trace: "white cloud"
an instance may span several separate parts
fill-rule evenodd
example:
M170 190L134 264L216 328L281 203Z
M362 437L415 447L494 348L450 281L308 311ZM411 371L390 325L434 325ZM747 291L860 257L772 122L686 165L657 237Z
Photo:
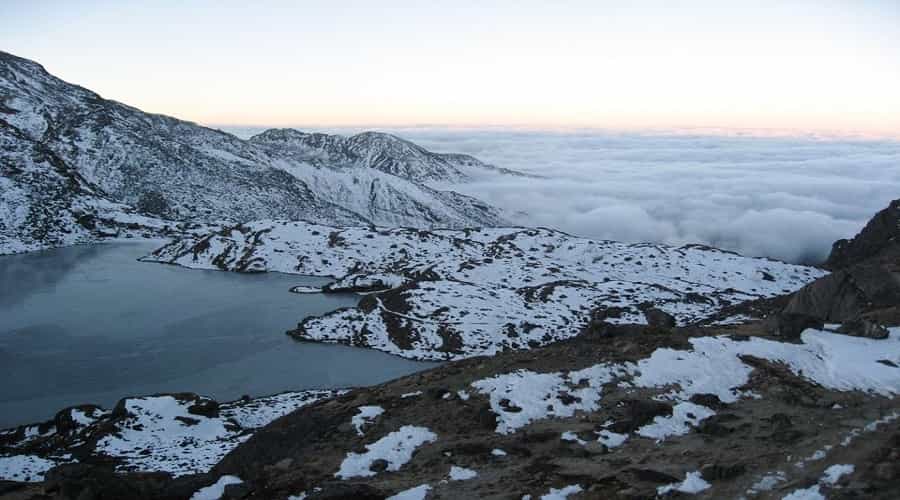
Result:
M481 198L510 212L515 223L555 227L574 234L598 238L680 244L691 242L708 244L744 253L792 261L819 262L826 256L834 239L853 236L875 212L885 207L890 200L900 196L900 141L811 136L774 136L731 134L647 133L596 131L550 131L483 129L421 128L385 129L435 151L468 153L495 165L543 175L546 179L490 179L451 188ZM355 130L329 130L349 134Z

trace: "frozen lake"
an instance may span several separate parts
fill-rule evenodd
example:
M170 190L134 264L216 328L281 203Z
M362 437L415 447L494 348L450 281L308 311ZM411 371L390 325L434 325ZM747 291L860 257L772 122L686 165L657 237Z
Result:
M197 392L225 402L245 395L258 396L289 390L371 385L427 368L434 364L409 361L372 350L333 345L300 343L283 334L305 317L357 304L357 295L292 294L287 290L294 285L323 285L328 279L272 273L250 274L195 270L136 261L160 244L137 242L72 247L0 258L0 428L50 419L62 407L91 402L108 408L124 396L169 392Z

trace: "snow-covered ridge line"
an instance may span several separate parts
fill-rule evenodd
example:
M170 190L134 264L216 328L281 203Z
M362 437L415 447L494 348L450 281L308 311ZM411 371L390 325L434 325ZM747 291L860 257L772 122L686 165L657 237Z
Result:
M793 292L826 273L818 269L740 255L694 244L681 247L588 240L549 229L501 228L423 230L406 228L351 227L343 228L300 222L266 220L248 223L200 236L179 239L147 256L144 260L176 264L186 267L251 272L268 271L338 277L324 292L367 292L359 306L304 320L293 334L299 338L369 347L416 359L456 359L536 346L577 335L591 319L614 324L645 324L662 313L682 325L708 318L723 308L739 302Z
M250 138L250 142L285 149L313 165L332 165L355 166L373 169L401 177L422 182L430 181L456 183L469 181L487 174L504 174L525 177L533 177L528 174L486 164L467 154L434 153L418 145L391 134L368 131L347 137L335 134L308 133L288 128L266 130Z

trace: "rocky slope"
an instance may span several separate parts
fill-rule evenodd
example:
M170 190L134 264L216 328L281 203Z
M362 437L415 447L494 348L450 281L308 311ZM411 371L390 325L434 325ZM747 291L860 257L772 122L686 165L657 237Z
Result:
M54 77L34 62L0 51L0 124L2 135L0 182L18 194L4 197L0 212L4 217L0 235L0 253L64 243L77 237L54 237L61 227L96 237L98 232L69 223L83 212L81 208L68 209L72 198L91 199L99 217L108 218L112 214L100 209L105 202L125 205L115 210L137 210L152 218L191 222L238 221L276 217L340 225L378 224L423 227L463 227L501 224L503 219L497 210L471 197L427 187L422 180L459 180L464 168L500 172L471 158L434 154L397 138L375 134L363 134L347 140L347 156L332 160L283 143L264 140L276 131L251 141L170 117L145 113ZM19 171L47 170L50 157L56 172L64 170L78 181L60 183L52 178L56 174L22 175Z
M46 146L29 138L0 119L0 254L34 250L50 246L58 246L93 241L102 236L115 237L151 236L177 234L184 228L158 218L141 215L133 208L113 201Z
M889 498L900 478L895 455L900 451L897 396L900 391L900 357L900 329L887 340L858 339L809 329L800 344L740 336L692 336L692 332L681 330L611 337L591 334L539 350L469 360L312 406L272 423L236 449L213 469L211 479L227 474L244 480L243 491L268 499L306 494L310 498L333 498L342 494L381 498L419 489L423 498L533 498L554 492L572 492L571 498L646 498L698 494L703 498L780 497L802 489Z
M341 343L374 348L414 359L457 359L518 348L530 348L574 336L592 319L617 324L645 324L649 322L688 324L705 318L734 303L791 292L825 274L818 269L747 257L702 246L672 247L590 240L547 229L500 228L473 230L426 230L330 227L299 222L257 221L197 237L178 239L144 259L194 267L250 272L274 271L339 277L325 291L369 292L356 307L305 320L292 334L299 339Z
M705 329L640 327L628 334L613 335L593 328L572 339L530 351L514 351L450 363L433 370L310 404L255 431L256 422L274 412L217 406L205 399L184 395L127 399L111 413L86 407L63 411L52 426L19 428L7 442L30 454L5 459L44 482L7 484L5 498L109 498L124 494L131 498L186 498L209 487L224 498L382 499L387 498L647 498L695 495L699 498L853 498L892 498L900 484L900 367L900 328L894 328L887 339L862 339L827 331L807 330L798 343L768 337L759 323ZM209 472L203 468L225 455Z

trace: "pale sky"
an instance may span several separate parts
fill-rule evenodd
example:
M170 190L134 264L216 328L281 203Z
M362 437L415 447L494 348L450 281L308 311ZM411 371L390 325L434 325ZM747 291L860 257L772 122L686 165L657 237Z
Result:
M498 125L552 127L710 127L844 130L900 134L900 0L730 1L418 1L155 1L151 2L0 0L0 49L38 61L57 76L138 108L208 124L281 125Z

